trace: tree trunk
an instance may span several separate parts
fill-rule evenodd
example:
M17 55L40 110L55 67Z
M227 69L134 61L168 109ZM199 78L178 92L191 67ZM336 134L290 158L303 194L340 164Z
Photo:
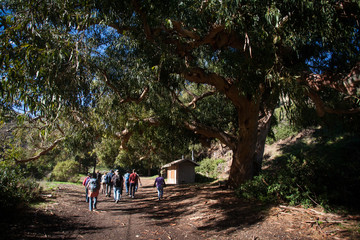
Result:
M259 105L248 101L246 105L241 107L238 111L239 117L239 134L235 148L233 150L233 159L230 171L229 180L228 185L232 187L236 187L250 179L254 176L254 159L257 140L258 119L259 113Z
M233 159L230 171L228 185L232 187L236 187L245 182L253 177L254 173L254 167L253 156L255 151L254 150L253 144L249 142L241 142L241 143L233 153Z
M93 170L93 174L95 174L96 170L97 162L97 158L95 157L93 157L94 161Z
M263 158L264 151L266 138L270 129L271 122L271 118L273 115L274 109L272 109L268 111L264 111L264 115L259 119L258 128L257 139L255 152L254 157L254 175L256 176L260 174L262 166Z

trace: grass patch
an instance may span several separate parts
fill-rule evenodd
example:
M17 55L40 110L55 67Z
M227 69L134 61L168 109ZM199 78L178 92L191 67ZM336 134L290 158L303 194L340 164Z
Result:
M40 186L43 190L44 191L52 191L56 190L56 188L60 185L66 184L69 185L75 185L79 186L83 184L79 182L76 183L70 182L52 181L40 181L38 182Z

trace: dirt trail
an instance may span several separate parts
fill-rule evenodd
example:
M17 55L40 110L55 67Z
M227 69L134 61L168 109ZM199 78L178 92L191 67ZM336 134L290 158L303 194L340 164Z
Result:
M47 204L35 210L20 213L0 222L3 239L123 239L130 240L135 239L144 240L154 239L169 240L176 240L189 239L193 240L210 239L330 239L355 239L356 236L350 236L323 224L319 230L312 222L320 217L313 214L275 207L269 208L257 204L244 202L236 198L232 191L223 189L217 185L192 185L166 186L164 193L165 199L157 202L157 195L153 183L154 179L142 178L143 186L139 188L135 200L124 196L120 202L116 204L112 198L100 195L98 199L98 211L90 212L85 201L84 187L75 185L60 185L48 200Z

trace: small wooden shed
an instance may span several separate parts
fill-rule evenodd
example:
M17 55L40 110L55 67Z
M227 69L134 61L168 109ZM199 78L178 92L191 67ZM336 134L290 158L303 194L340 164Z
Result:
M162 169L166 171L167 184L174 184L191 183L195 182L195 166L199 166L200 165L191 160L187 159L179 159L162 166Z

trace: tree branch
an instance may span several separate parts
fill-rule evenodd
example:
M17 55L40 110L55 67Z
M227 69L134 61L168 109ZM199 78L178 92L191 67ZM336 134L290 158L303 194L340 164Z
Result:
M167 41L169 41L177 45L178 51L181 56L188 55L191 50L202 45L210 44L213 48L218 49L228 46L239 49L244 45L242 40L240 40L234 32L227 32L224 25L214 24L211 27L210 31L203 37L196 33L196 29L190 30L184 28L182 22L174 20L170 20L172 24L172 28L166 28L164 25L160 28L151 28L147 19L147 15L146 14L141 7L140 1L136 0L132 0L135 11L138 15L143 25L144 32L148 40L154 40L154 37L159 33L163 31L168 33ZM188 43L180 42L178 39L179 36L191 39ZM177 33L177 37L173 37L175 31Z
M88 123L87 123L79 116L80 114L78 111L74 110L71 111L73 118L74 116L74 119L84 127L87 128L89 126Z
M324 113L337 114L355 114L360 112L360 108L342 109L334 109L327 106L326 107L320 96L312 89L308 89L307 95L308 95L315 105L316 111L318 115L318 116L322 117L326 114Z
M116 133L115 136L116 138L121 139L121 144L120 149L128 150L127 144L131 137L134 133L134 131L128 129L124 129L121 133ZM157 126L160 124L158 120L154 117L150 117L141 120L142 121L147 123L151 126ZM139 120L137 119L133 119L136 121L141 121Z
M135 11L139 16L143 24L144 31L146 36L149 40L151 40L153 39L153 35L149 24L148 23L146 14L142 11L140 4L141 3L137 0L133 0L131 1L135 9Z
M122 103L134 102L138 104L139 103L145 98L147 93L148 93L149 89L148 85L146 88L145 86L145 88L138 98L129 97L125 99L123 99L119 102Z
M147 96L145 95L149 92L149 88L147 85L144 89L140 96L136 98L132 97L122 98L121 94L117 87L114 85L109 81L107 73L104 70L100 69L99 69L100 71L103 75L105 84L113 90L117 95L120 99L120 103L123 103L134 102L138 104L139 103Z
M204 69L200 68L193 68L188 71L183 73L182 75L188 80L195 83L203 83L208 84L215 87L218 91L224 93L229 100L235 105L235 107L241 108L241 105L242 107L244 101L247 101L246 97L241 94L238 88L234 85L232 80L230 79L226 79L215 73L207 73Z
M38 159L42 156L46 154L52 150L61 142L65 139L65 137L61 137L63 138L58 139L53 142L51 146L47 147L46 149L35 156L25 159L19 160L15 159L16 163L23 163L33 161Z
M305 83L308 87L307 95L308 95L315 105L317 113L321 118L325 113L340 114L352 114L360 112L360 108L342 109L334 109L327 106L325 104L317 92L321 91L325 87L329 87L338 91L344 94L355 98L360 100L356 94L360 84L360 61L351 69L350 73L344 76L343 74L326 74L328 73L320 74L315 74L309 73L302 79L297 80L301 83Z
M127 144L130 139L130 138L133 134L133 131L128 131L130 130L126 129L124 130L120 133L116 133L115 136L119 139L121 139L121 142L120 149L126 150L128 149Z
M200 40L200 36L193 32L194 31L187 30L182 27L182 22L172 20L173 29L177 31L179 34L181 36L190 38L194 40Z
M188 102L188 107L193 106L194 110L196 107L196 103L204 98L215 94L216 92L217 91L212 91L206 92L199 96L198 96L194 94L190 91L186 89L186 90L189 94L189 95L193 96L193 100L189 103Z
M314 90L319 91L324 87L329 87L350 96L357 97L356 94L357 90L360 85L360 62L357 62L347 75L341 74L329 74L331 73L316 74L308 73L304 81Z
M186 128L187 128L192 131L196 134L199 134L204 136L208 138L216 138L226 145L232 150L236 148L236 145L234 144L236 137L214 128L207 127L193 121L194 122L184 122Z

